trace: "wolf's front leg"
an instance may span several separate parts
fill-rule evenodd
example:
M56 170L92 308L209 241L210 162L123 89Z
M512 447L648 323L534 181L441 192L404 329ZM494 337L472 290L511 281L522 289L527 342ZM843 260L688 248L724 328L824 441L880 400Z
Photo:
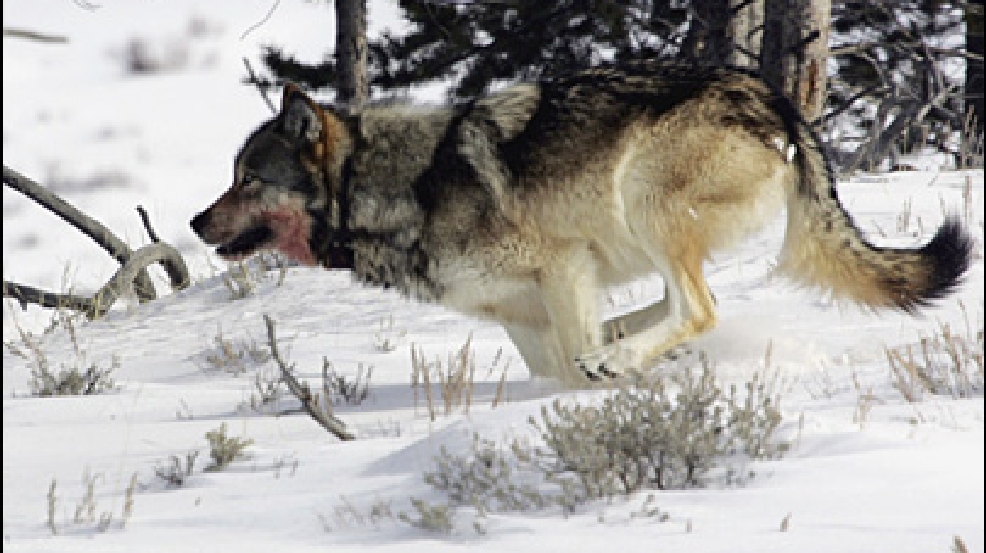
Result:
M500 298L496 303L484 305L479 313L496 321L504 328L528 369L532 378L543 378L556 380L567 387L577 386L585 382L583 377L577 382L572 381L573 371L567 370L570 364L552 324L551 317L543 300L543 293L539 287L531 283L530 289L516 294Z
M501 323L522 358L529 371L532 378L544 378L553 379L565 386L576 386L585 380L571 381L572 372L563 370L568 364L554 329L549 325L532 325L525 323Z
M587 245L574 245L562 251L556 252L552 262L542 270L539 286L544 304L550 317L551 324L563 354L564 364L560 369L562 381L568 383L578 382L585 383L586 372L581 374L576 361L584 354L596 350L602 345L602 330L600 312L601 295L598 284L596 259Z

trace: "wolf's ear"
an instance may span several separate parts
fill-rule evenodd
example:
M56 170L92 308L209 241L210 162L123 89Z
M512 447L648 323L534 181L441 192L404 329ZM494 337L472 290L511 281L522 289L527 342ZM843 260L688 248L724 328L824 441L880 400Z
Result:
M282 99L281 118L281 131L287 139L301 146L308 161L321 170L328 169L331 175L341 175L342 166L352 147L352 143L345 123L331 111L321 107L294 84L289 83L285 87Z
M515 85L477 101L475 108L480 116L484 118L498 131L496 139L500 141L504 141L512 139L524 129L536 110L540 101L540 90L537 85L524 83Z
M284 134L293 141L312 143L317 143L323 131L323 116L322 109L296 85L292 83L287 83L284 89L280 117Z

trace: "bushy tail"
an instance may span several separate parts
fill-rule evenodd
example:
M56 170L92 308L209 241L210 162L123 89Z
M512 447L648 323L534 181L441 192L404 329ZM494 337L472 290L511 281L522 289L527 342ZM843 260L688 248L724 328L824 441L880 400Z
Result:
M796 193L790 194L788 202L788 223L780 267L786 275L801 283L829 290L836 296L872 308L896 308L909 312L947 295L955 289L970 264L973 241L956 218L948 218L928 244L916 249L881 248L867 242L837 198L832 172L816 135L801 118L795 107L784 99L778 98L776 108L787 126L789 141L797 147L794 160L800 175Z

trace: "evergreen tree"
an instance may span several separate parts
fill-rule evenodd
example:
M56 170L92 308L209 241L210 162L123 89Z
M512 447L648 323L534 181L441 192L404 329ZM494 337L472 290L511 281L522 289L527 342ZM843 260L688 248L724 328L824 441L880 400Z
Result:
M452 94L458 97L469 97L480 93L491 81L542 76L595 65L608 60L670 57L686 21L687 11L676 3L627 0L550 0L531 2L430 3L413 0L400 0L413 31L403 36L386 35L371 46L377 75L373 82L385 88L406 86L422 82L453 79L455 83Z
M410 29L402 34L388 34L369 41L367 77L373 93L407 90L410 86L432 82L449 83L451 98L471 98L498 81L537 78L612 61L651 58L737 64L762 70L766 79L789 95L819 128L834 150L836 164L846 171L895 162L901 153L930 147L957 155L968 148L957 139L975 106L982 107L982 8L970 1L918 0L569 0L445 2L399 0ZM272 86L289 79L315 89L334 89L342 83L334 54L316 65L301 62L277 48L268 47L262 58L275 77L261 79L261 86ZM831 23L831 40L827 40L826 23Z

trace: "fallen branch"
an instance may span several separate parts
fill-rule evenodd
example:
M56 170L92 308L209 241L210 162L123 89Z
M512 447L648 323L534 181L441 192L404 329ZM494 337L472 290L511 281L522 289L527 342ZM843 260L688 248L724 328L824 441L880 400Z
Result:
M170 245L161 243L144 246L135 251L131 257L94 296L94 311L89 317L96 318L103 316L118 298L133 293L136 277L141 272L145 271L148 266L157 263L172 267L178 272L185 275L184 284L179 290L188 286L188 271L180 252Z
M102 318L119 297L133 293L136 276L154 263L170 264L178 271L187 275L188 271L181 254L172 246L162 243L142 247L133 253L128 261L94 294L90 297L76 295L47 292L25 285L4 281L3 288L3 296L16 299L24 309L30 302L47 308L68 309L83 312L91 319Z
M142 302L156 299L157 295L146 268L153 264L160 264L167 273L173 290L180 290L188 287L190 283L189 271L180 252L173 247L160 241L150 224L146 211L141 207L136 208L153 243L134 251L112 233L109 229L80 211L40 185L5 166L3 176L4 184L24 194L78 229L112 255L122 266L95 294L89 297L66 293L53 293L22 284L7 281L3 282L3 296L15 299L23 309L29 304L35 304L45 308L68 309L83 312L91 319L101 318L121 296L133 294Z
M39 184L5 166L3 170L3 181L5 185L27 196L76 228L105 250L123 266L134 253L129 246L117 237L106 227L97 221L89 217ZM150 301L156 299L156 292L146 269L136 273L133 289L140 301Z
M3 281L3 297L15 299L22 309L26 309L28 304L35 304L45 308L64 309L70 309L75 311L88 312L93 308L93 300L89 297L65 293L60 294L48 292L30 286L8 281Z
M313 395L308 385L297 380L293 373L293 366L289 366L282 358L277 347L275 332L275 323L270 316L264 315L269 343L272 357L279 366L283 379L294 396L300 400L303 408L309 415L324 428L341 440L355 440L355 435L348 431L342 421L320 407L318 397Z

